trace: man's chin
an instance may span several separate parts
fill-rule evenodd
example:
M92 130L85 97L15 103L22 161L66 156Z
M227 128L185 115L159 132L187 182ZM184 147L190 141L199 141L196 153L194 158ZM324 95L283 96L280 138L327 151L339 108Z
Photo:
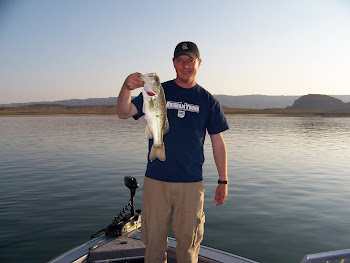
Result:
M180 76L178 77L181 82L186 83L190 83L191 79L190 77L186 77Z

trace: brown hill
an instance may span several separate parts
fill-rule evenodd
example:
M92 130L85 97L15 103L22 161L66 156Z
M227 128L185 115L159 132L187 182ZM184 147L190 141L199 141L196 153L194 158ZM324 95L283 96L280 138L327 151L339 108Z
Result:
M285 108L288 109L309 110L350 110L350 103L345 103L341 100L327 95L314 94L311 94L300 97L299 99L295 100L294 104L292 106Z
M33 105L14 107L0 107L0 116L31 115L74 115L95 115L93 114L103 115L116 114L117 110L116 105L97 105L75 106L71 106L51 104L37 104Z

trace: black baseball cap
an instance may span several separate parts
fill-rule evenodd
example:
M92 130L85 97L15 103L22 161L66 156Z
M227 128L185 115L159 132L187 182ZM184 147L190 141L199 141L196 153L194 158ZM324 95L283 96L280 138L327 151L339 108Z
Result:
M178 57L178 56L185 55L189 56L194 59L200 58L200 53L198 48L196 44L192 42L188 41L183 41L185 42L180 42L176 47L174 53L174 59Z

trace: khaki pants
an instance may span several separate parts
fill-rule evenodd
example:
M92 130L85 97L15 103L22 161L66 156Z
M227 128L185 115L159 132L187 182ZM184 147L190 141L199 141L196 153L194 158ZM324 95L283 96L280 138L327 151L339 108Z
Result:
M169 183L156 180L145 177L143 188L142 223L142 239L146 246L145 259L145 263L162 263L167 262L168 235L170 230L171 221L173 224L173 231L177 242L176 255L178 263L187 263L198 262L198 255L200 244L203 238L204 225L205 217L203 212L204 194L204 189L203 182L187 183Z

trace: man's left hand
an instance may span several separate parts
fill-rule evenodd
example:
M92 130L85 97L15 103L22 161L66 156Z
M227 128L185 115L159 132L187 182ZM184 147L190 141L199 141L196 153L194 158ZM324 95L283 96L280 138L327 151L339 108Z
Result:
M217 206L224 204L226 201L227 196L228 192L228 188L227 184L218 184L217 189L216 187L215 200Z

